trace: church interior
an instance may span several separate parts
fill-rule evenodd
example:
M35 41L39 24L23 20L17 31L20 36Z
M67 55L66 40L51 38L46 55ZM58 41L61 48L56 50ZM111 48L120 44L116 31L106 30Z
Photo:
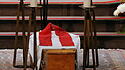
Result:
M0 70L125 70L125 23L125 0L0 0L0 56Z

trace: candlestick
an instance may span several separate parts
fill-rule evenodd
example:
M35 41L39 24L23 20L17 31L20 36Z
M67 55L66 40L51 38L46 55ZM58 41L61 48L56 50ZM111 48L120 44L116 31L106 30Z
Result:
M37 0L30 0L30 7L37 7Z
M84 7L90 7L91 5L91 0L84 0Z

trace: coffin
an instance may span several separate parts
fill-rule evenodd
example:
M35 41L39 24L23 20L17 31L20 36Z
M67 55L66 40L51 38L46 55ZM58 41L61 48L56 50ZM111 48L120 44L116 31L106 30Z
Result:
M74 49L44 49L42 54L44 55L42 57L41 68L39 69L44 70L75 70L76 68L76 50Z

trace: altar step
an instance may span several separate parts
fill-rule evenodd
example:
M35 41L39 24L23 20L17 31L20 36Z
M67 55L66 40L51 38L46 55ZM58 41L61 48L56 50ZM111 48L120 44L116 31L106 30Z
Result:
M125 70L125 62L124 64L125 60L125 50L123 49L100 49L98 50L99 52L98 56L99 54L99 64L100 64L97 68L97 70ZM13 67L13 57L14 49L1 49L0 52L0 57L1 55L0 62L0 67L1 65L0 70L23 70L23 68L17 68ZM17 59L17 65L22 65L23 63L23 53L22 55L23 51L22 49L18 49L17 56L16 55ZM79 55L82 59L82 54L83 56L82 51ZM30 64L30 60L28 57L28 65ZM85 70L92 70L92 68L88 68ZM79 70L83 70L81 66ZM33 70L30 68L26 69L29 70ZM92 63L90 60L90 64ZM92 56L89 57L92 58ZM82 65L82 60L81 63Z
M124 22L125 17L114 17L113 14L114 10L116 9L120 2L118 1L120 0L94 0L94 6L97 6L93 9L95 10L96 20L95 24L97 24L96 27L97 32L106 32L104 33L98 33L97 36L97 46L100 48L125 48L124 45L125 45L124 41L125 43L124 37L125 39L125 35L121 33L119 33L120 31L124 32L125 29L123 28L125 27ZM84 10L80 7L83 3L82 0L49 0L48 12L49 18L48 16L48 21L54 24L59 26L69 32L77 32L79 33L74 33L81 36L81 41L82 43L84 39L83 36L84 34L80 32L83 32L84 22ZM3 46L1 48L14 48L14 44L15 34L10 32L15 32L16 21L16 17L18 1L16 0L1 0L0 3L0 16L3 16L1 17L0 18L0 32L4 32L6 33L1 33L0 38L0 46ZM31 14L31 11L29 7L27 7L23 10L25 10L25 15L28 16ZM37 31L39 31L41 27L40 26L41 22L39 17L37 17ZM20 34L18 44L19 42L18 47L21 48L22 48L22 34ZM40 10L38 7L37 12L37 16L40 16ZM28 20L28 17L26 17L26 23L25 25L27 29ZM19 31L22 31L22 24L20 23ZM29 0L26 0L25 3L27 5L29 4ZM33 28L31 28L32 30L33 32ZM82 46L80 47L83 47L83 43ZM109 33L112 32L114 33ZM11 33L8 33L9 32Z
M84 24L83 26L84 22L84 16L49 16L48 18L48 22L51 23L52 23L59 26L68 31L73 32L73 31L76 32L82 32L83 30ZM96 20L95 25L96 23L96 28L97 32L102 32L106 31L111 32L117 31L115 32L124 31L124 26L125 28L124 21L125 17L121 17L109 16L96 16ZM16 18L17 20L16 16L0 16L0 32L15 32L16 28L15 30L16 22ZM38 15L37 17L37 23L36 21L37 25L37 30L40 30L40 24L44 22L40 21L40 17ZM27 24L29 23L28 19L29 20L28 16L24 17L26 18L25 27L26 25L26 31L27 29ZM22 24L20 23L19 31L22 31ZM33 31L33 28L30 29Z
M124 45L125 45L124 41L125 43L125 33L121 33L111 32L97 32L97 47L99 48L103 48L107 49L110 48L111 50L111 48L115 49L118 48L125 49ZM0 47L1 45L0 49L6 49L4 48L9 49L10 49L14 48L15 34L15 32L0 32ZM18 48L22 48L23 42L22 38L23 39L21 32L20 34L19 32L19 36L18 39L19 37L18 44ZM73 32L74 34L79 35L80 35L81 39L81 49L83 46L82 41L83 43L84 37L82 36L84 36L83 32Z
M50 0L48 7L48 15L51 16L81 16L85 14L83 13L84 9L81 8L83 2L81 1L83 0L67 0L69 1L63 0L58 0L60 1L56 0ZM101 1L97 0L93 0L96 2L93 2L95 7L94 9L96 13L94 14L97 16L112 16L115 9L116 9L120 2L118 1L120 0L99 0ZM16 0L12 1L14 0L10 1L11 0L7 1L6 0L1 2L0 3L0 10L1 8L0 15L3 16L16 16L17 10L17 4L18 4L17 0L15 1ZM28 8L26 4L25 10L24 8L25 12L25 15L29 16L31 11L29 7ZM40 15L40 8L37 8L37 15ZM27 3L29 4L30 3L26 0L27 2L24 3L28 4ZM8 12L9 10L9 14ZM102 13L103 12L105 13Z
M48 0L49 4L83 4L83 0ZM99 0L101 1L97 0L93 0L93 3L96 4L108 4L119 3L120 0ZM18 4L20 2L17 0L1 0L0 4ZM29 4L30 0L24 0L25 5L26 4ZM38 3L39 5L39 2Z
M84 16L48 16L48 20L84 20ZM125 19L124 15L123 17L117 16L96 16L96 18L95 16L96 20L124 20ZM0 16L0 20L17 20L17 16ZM36 16L36 20L41 20L40 16ZM25 16L25 20L29 20L29 16ZM20 15L20 21L22 19Z
M122 33L118 32L97 32L97 36L115 36L113 37L118 36L125 36L125 33L120 32ZM0 32L0 36L6 37L9 36L16 36L16 32ZM74 34L76 35L83 36L84 36L84 32L69 32ZM18 36L22 36L22 32L18 32ZM34 33L32 32L29 34L32 35ZM26 34L27 36L27 31Z

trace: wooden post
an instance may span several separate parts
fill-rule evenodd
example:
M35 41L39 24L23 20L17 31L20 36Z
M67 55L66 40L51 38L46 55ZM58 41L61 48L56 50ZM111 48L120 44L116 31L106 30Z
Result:
M48 0L43 0L43 24L45 28L48 23L47 17L48 13Z
M16 57L17 49L18 37L19 24L20 9L20 5L18 6L17 15L16 28L16 33L14 45L14 53L13 64L14 68L16 65Z
M96 66L100 65L99 64L98 57L98 51L96 45L96 27L95 29L96 26L94 22L95 22L95 15L93 7L94 8L92 5L92 0L87 0L89 1L85 0L84 3L85 4L84 7L84 17L85 15L84 24L84 45L83 50L84 48L83 57L83 70L85 70L86 67L93 68L93 70L96 70ZM89 50L92 49L92 57L93 65L89 65Z
M35 9L37 8L33 7L32 8L32 21L34 32L33 30L34 36L34 69L38 70L37 69L37 39L36 30L37 32L36 27L36 10Z
M43 9L42 4L42 0L38 0L40 1L40 7L41 5L40 10L40 20L41 18L40 22L41 20L41 25L39 26L41 26L40 30L44 29L45 26L44 26L42 22L43 20Z
M92 67L94 69L92 70L96 70L96 66L95 61L96 63L95 56L95 50L94 49L95 47L94 42L95 44L94 40L95 42L94 37L95 37L94 34L95 36L94 32L94 28L91 16L90 12L91 11L89 10L93 8L86 8L84 10L84 17L85 15L84 24L84 45L83 49L84 47L83 60L83 70L85 70L86 67ZM92 49L92 56L93 60L91 61L93 61L93 65L91 66L89 64L89 50Z
M14 50L14 55L13 62L13 66L16 67L23 68L21 67L25 68L23 69L26 70L27 66L27 58L28 50L28 46L27 42L28 44L27 39L26 33L25 22L25 17L24 8L24 4L23 0L20 0L20 3L18 7L17 13L17 17L16 30L15 42L14 47L15 47ZM23 66L20 65L21 66L17 66L16 63L16 58L17 50L18 46L17 48L18 42L18 35L20 23L19 25L20 22L23 26L22 27L23 44L22 47L23 45ZM22 18L21 22L20 20L20 15Z

